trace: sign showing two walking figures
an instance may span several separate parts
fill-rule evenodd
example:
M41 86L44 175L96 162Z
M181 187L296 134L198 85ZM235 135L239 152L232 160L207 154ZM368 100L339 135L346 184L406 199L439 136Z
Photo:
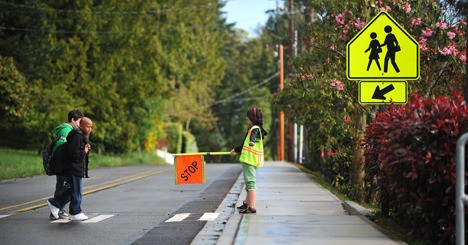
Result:
M187 153L173 154L175 166L175 185L186 184L205 184L205 164L203 156L218 155L229 155L231 152L200 152L196 153Z
M420 50L419 43L397 22L387 12L380 12L355 36L347 43L347 69L346 73L349 80L360 80L359 91L360 103L378 104L397 103L407 103L407 84L406 80L418 80L420 75Z

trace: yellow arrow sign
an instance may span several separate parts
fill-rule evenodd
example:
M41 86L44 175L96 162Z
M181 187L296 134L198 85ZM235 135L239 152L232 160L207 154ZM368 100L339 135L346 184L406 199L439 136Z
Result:
M407 93L408 95L407 82L405 81L393 81L389 82L375 81L361 81L359 84L359 102L362 104L388 104L392 103L397 104L403 104L407 103Z
M415 80L419 79L420 73L420 50L419 43L394 20L390 15L385 12L380 12L354 37L350 41L347 45L347 78L350 80L383 80L387 81L392 80Z

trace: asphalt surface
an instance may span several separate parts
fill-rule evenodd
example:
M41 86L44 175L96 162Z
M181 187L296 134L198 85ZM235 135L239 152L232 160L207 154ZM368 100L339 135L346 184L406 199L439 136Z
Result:
M119 244L189 244L206 223L212 221L203 217L212 213L218 207L241 172L241 166L237 164L206 164L206 183L202 185L174 185L174 166L161 166L143 165L124 167L94 169L90 171L91 178L83 180L85 192L90 192L83 197L82 209L91 219L81 222L65 220L49 221L49 209L46 205L46 199L52 195L55 185L55 177L43 176L8 181L0 183L0 245L16 244L65 244L69 245L80 244L98 244L102 245ZM188 218L175 222L166 222L180 213L188 213Z

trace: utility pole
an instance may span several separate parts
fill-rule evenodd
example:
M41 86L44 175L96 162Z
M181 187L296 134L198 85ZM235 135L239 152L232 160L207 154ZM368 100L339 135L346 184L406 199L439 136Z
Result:
M280 110L279 115L278 135L277 148L277 160L281 160L280 161L284 160L284 112ZM284 57L283 52L284 54L284 49L282 44L280 44L279 47L279 68L280 72L279 77L279 92L283 91L284 85Z

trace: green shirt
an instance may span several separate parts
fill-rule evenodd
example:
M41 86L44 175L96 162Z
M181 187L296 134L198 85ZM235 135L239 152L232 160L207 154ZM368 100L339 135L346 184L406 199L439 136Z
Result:
M60 137L60 138L56 143L53 150L55 151L56 148L62 144L66 142L66 138L69 132L70 132L74 129L73 128L70 124L66 123L62 123L62 124L56 127L55 130L55 134L56 138Z

